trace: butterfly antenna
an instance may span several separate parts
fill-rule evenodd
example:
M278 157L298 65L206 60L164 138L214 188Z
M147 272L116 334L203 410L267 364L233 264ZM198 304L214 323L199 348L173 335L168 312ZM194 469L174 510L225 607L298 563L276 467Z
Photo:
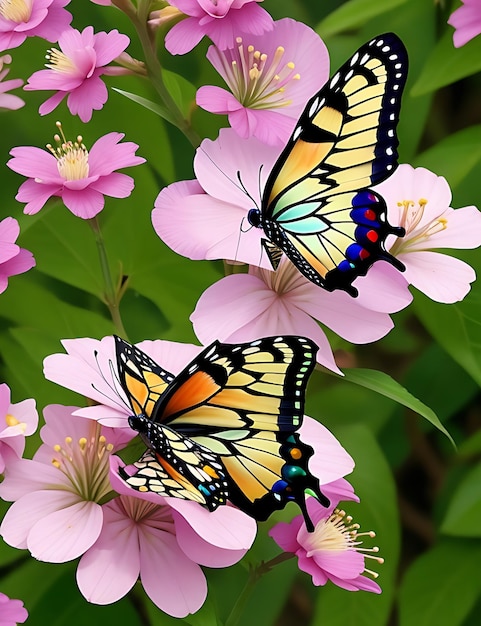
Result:
M252 199L250 195L241 181L240 181L240 185L233 179L225 173L222 169L207 152L200 144L199 148L204 154L216 169L228 180L237 188L243 192L251 199ZM237 172L237 176L239 180L240 180L239 171Z
M91 382L91 387L99 394L115 404L122 409L125 410L126 406L130 411L130 408L122 399L117 388L110 383L104 375L98 359L98 352L96 349L94 352L94 356L98 369L103 380L107 386L113 393L113 397L112 397L95 386L95 384ZM118 377L114 367L111 359L109 359L109 369L112 375L112 379L118 382L120 387L120 381Z

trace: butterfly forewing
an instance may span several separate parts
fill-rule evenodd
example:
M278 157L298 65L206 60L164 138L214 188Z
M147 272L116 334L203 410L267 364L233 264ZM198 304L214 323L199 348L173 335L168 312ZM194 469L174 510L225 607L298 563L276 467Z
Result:
M292 136L268 178L264 192L261 210L261 223L271 243L282 249L301 272L314 282L329 290L340 288L357 295L351 283L357 276L365 274L372 263L379 259L387 260L401 270L404 266L385 251L384 242L389 233L402 235L402 230L391 227L386 221L386 207L383 199L371 192L368 188L386 179L397 166L397 127L401 97L407 74L407 54L401 41L394 34L387 34L376 38L361 48L306 105Z

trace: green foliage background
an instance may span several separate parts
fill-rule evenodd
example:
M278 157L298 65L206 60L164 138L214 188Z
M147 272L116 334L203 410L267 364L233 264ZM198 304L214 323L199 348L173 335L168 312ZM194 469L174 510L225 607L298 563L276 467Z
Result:
M381 596L343 591L332 586L313 588L310 579L297 571L295 561L287 562L259 581L242 617L241 625L352 626L474 626L479 624L481 585L478 566L481 558L481 412L479 386L481 382L481 284L478 280L463 303L441 306L416 293L413 306L395 316L396 328L376 345L353 347L330 335L342 363L356 366L342 379L322 373L314 374L308 393L308 412L332 430L357 462L351 478L362 504L345 507L365 529L374 529L386 563L380 569ZM129 280L120 310L131 342L153 337L195 343L189 317L202 291L223 275L222 262L193 262L176 255L157 238L149 220L154 201L163 185L192 176L193 149L181 133L154 113L110 89L108 104L87 125L72 117L64 105L45 118L36 113L45 93L25 92L26 107L20 111L1 113L0 150L5 163L11 148L20 145L42 146L51 140L57 119L61 120L68 138L81 134L87 146L109 131L125 132L127 140L136 142L147 163L131 171L137 185L130 199L108 200L100 218L113 276ZM328 45L333 70L372 36L389 30L398 33L409 51L410 71L399 124L400 162L427 167L447 178L453 190L453 206L481 205L481 36L456 51L447 19L457 4L420 0L352 0L348 1L266 0L263 5L275 18L293 17L314 27ZM21 224L20 244L34 253L38 264L31 272L11 279L7 291L0 296L0 378L11 386L13 403L34 396L39 410L49 403L82 404L84 400L42 378L42 358L61 350L60 339L85 336L99 338L115 331L105 304L96 245L90 227L56 203L35 216L24 216L14 197L23 179L4 166L1 177L2 200L0 216L13 215ZM80 626L89 623L167 626L176 622L147 601L145 614L137 612L136 594L106 608L87 604L75 585L75 564L55 565L36 562L25 553L0 544L0 591L25 600L31 626ZM207 603L199 613L183 621L192 626L216 625L226 618L247 579L249 565L274 556L277 550L262 528L255 546L242 563L223 571L207 570L210 591ZM92 24L96 31L117 29L131 36L130 54L142 59L142 51L131 24L121 12L82 0L72 0L69 6L77 29ZM196 87L221 81L205 58L206 40L185 58L167 55L159 38L159 54L163 65ZM174 75L171 87L200 135L214 138L226 119L193 108L194 87L184 83L180 91ZM47 43L31 39L14 51L10 78L25 78L43 65ZM156 95L147 81L130 77L107 80L108 84L155 101ZM459 253L481 274L481 251ZM27 441L27 455L35 450L39 442L37 435ZM458 445L457 451L440 429L442 423ZM275 519L292 517L290 507ZM168 573L159 569L159 586ZM1 516L9 506L0 502Z

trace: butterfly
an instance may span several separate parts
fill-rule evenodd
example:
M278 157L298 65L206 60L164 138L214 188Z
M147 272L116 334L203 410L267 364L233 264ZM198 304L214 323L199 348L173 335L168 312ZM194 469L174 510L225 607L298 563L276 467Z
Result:
M249 515L260 521L266 520L274 510L283 508L288 501L295 501L300 507L310 531L314 529L306 508L306 493L314 496L326 507L330 501L321 493L318 480L309 471L308 462L313 453L312 447L300 441L298 431L303 419L305 387L315 364L317 346L308 339L294 336L280 336L261 339L243 344L225 344L214 342L204 350L176 377L163 369L141 350L118 337L115 341L119 380L132 409L129 426L138 432L148 449L134 465L136 471L131 476L122 467L119 472L124 481L140 492L151 492L197 502L212 511L229 501Z
M405 236L404 228L389 225L386 216L387 210L384 198L368 188L385 180L397 167L397 139L396 132L402 93L407 76L408 59L405 47L396 35L388 33L377 37L360 48L308 102L298 121L291 137L269 175L262 195L261 208L250 209L248 216L249 224L263 229L267 238L262 243L275 271L283 252L304 276L327 291L341 289L355 297L358 293L352 282L359 276L364 276L375 261L383 259L404 272L405 266L385 250L385 241L388 235Z

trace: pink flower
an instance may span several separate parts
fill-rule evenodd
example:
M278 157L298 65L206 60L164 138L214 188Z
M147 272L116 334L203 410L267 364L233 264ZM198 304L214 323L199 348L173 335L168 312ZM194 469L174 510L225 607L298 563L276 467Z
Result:
M309 498L307 502L308 511L315 526L314 532L310 533L306 529L302 516L295 517L289 524L280 522L270 530L269 534L284 551L297 555L299 568L311 576L313 584L317 586L325 585L329 579L339 587L352 591L363 590L381 594L381 590L377 583L363 575L365 572L376 578L377 574L365 568L365 559L370 558L382 564L384 560L377 556L378 548L361 548L360 537L367 535L371 537L376 535L372 532L359 533L359 524L353 523L352 517L332 505L327 509L321 506L314 498Z
M165 612L176 617L183 617L198 610L205 600L207 591L206 581L199 564L211 567L225 567L237 562L251 545L255 536L256 526L254 521L233 507L224 506L211 513L194 503L170 498L165 499L156 494L140 494L124 484L118 476L118 460L112 459L112 478L114 487L122 495L104 506L104 524L98 540L81 559L77 572L77 581L81 591L88 601L98 604L107 604L117 601L129 591L139 577L146 592L154 603ZM165 574L159 583L159 571Z
M10 390L7 384L0 384L0 419L2 423L0 427L0 474L5 471L6 462L11 452L18 458L22 456L25 448L25 437L34 433L38 425L38 414L36 410L34 399L28 399L16 404L10 404Z
M5 217L0 223L0 294L7 289L9 277L15 275L25 272L35 266L35 260L31 252L19 247L15 242L19 234L20 230L17 220L11 217Z
M445 303L452 303L463 299L470 290L470 283L475 280L475 272L468 264L456 258L434 251L438 248L459 248L464 249L475 248L481 245L481 213L474 205L454 210L449 206L451 201L451 193L447 180L423 168L414 168L405 164L400 166L389 179L377 186L376 190L385 198L388 209L388 219L391 224L403 226L407 232L404 238L389 237L386 243L387 250L405 264L407 270L401 275L405 281L418 289L434 300Z
M98 404L77 410L74 414L101 421L103 425L125 429L133 437L136 433L128 427L128 417L132 414L132 410L118 379L114 337L106 336L101 341L88 338L80 338L61 341L68 354L56 354L48 356L44 361L44 375L48 379L93 400ZM203 349L198 346L167 341L158 340L141 342L135 345L167 370L176 375Z
M250 266L248 274L239 273L226 276L208 288L201 296L191 317L195 333L202 343L207 344L215 338L229 342L252 341L255 337L282 334L302 335L311 339L319 346L318 362L335 372L341 373L336 364L328 340L316 320L320 321L346 340L360 344L375 341L388 333L394 325L387 313L368 310L344 292L327 292L308 280L284 256L276 272ZM385 298L387 294L380 294L378 298Z
M270 145L285 146L308 99L319 90L329 77L329 59L326 46L314 31L302 23L286 18L274 23L274 29L262 35L244 35L236 37L236 46L223 51L213 45L208 49L207 57L225 81L232 93L219 87L203 86L198 90L196 99L199 106L213 113L228 114L230 124L242 138L253 136ZM316 71L312 71L312 59L316 61Z
M81 32L74 29L69 29L62 32L58 39L59 50L53 48L49 51L47 69L36 72L29 78L25 90L53 90L57 92L40 106L39 113L44 115L54 110L68 94L67 105L71 113L79 116L84 123L90 121L93 110L101 110L108 97L107 87L101 79L101 75L117 75L125 72L124 68L107 66L125 50L129 43L129 38L115 30L94 34L93 27L88 26Z
M453 36L454 46L458 48L464 45L469 41L481 33L481 4L480 0L460 0L464 3L452 13L447 23L456 28Z
M188 17L175 25L167 34L165 41L166 48L172 54L185 54L194 48L204 36L208 36L220 49L233 47L237 33L241 32L258 35L271 30L273 26L272 17L256 3L261 0L169 0L169 4L175 7Z
M61 129L61 124L57 124L63 136L55 135L57 147L48 146L50 152L36 147L16 147L10 153L13 158L6 163L12 170L30 178L20 186L16 197L18 201L27 203L23 213L32 214L39 212L49 198L53 196L61 197L66 207L75 215L84 219L90 219L99 213L104 207L104 195L117 198L124 198L129 196L134 186L134 180L129 176L114 171L117 169L137 165L146 161L142 157L135 156L138 145L131 142L120 143L125 134L120 133L109 133L97 140L88 152L80 135L75 142L66 140Z
M0 591L0 626L14 626L19 623L24 623L29 615L26 609L25 609L21 600L11 599Z
M4 482L0 485L0 496L5 500L14 502L4 517L0 530L4 540L10 545L23 549L27 548L36 559L51 562L65 562L80 556L96 541L102 528L103 514L100 503L112 490L109 480L109 455L128 441L124 430L118 431L103 427L95 422L72 416L76 408L57 405L50 405L43 410L46 423L40 434L43 442L32 460L20 459L7 463Z
M2 51L20 46L27 37L36 36L52 42L57 41L59 33L68 28L72 20L72 15L63 8L68 4L71 0L15 0L13 1L2 1L0 5L0 50Z
M21 79L13 79L6 81L2 80L9 74L9 69L4 69L4 65L11 63L12 59L10 55L4 55L0 57L0 110L17 110L24 106L25 102L17 96L6 93L9 91L22 86L24 81Z

